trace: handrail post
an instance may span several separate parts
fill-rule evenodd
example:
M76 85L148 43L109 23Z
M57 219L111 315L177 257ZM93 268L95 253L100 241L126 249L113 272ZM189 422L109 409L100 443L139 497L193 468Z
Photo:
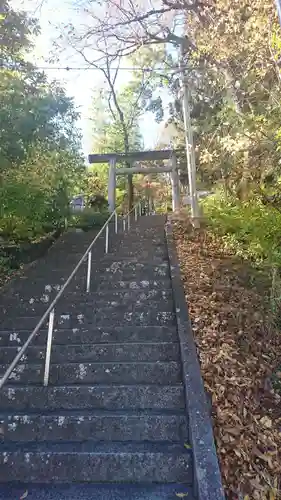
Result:
M106 228L106 234L105 249L105 253L108 254L109 246L109 225L107 225Z
M118 231L118 216L116 210L115 212L115 232L117 235Z
M45 363L44 378L44 386L47 387L49 382L50 364L53 335L54 321L55 313L55 309L53 308L50 313L49 317L48 330L47 342L46 353Z
M88 254L88 258L87 273L86 290L87 293L89 293L90 289L91 276L91 272L92 256L92 252L91 250Z
M123 219L123 229L124 233L126 229L126 221L124 217Z
M137 204L135 207L135 211L134 209L135 213L135 221L137 221L138 217Z
M138 206L139 208L139 215L141 218L142 212L142 206L141 201Z
M128 230L130 230L130 219L131 215L129 212L128 217Z

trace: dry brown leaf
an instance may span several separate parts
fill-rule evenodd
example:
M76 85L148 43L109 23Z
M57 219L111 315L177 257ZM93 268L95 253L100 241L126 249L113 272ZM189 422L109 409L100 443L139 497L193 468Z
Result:
M205 229L198 231L190 230L190 223L186 221L179 221L174 234L181 266L183 281L204 381L212 403L212 414L214 425L214 431L227 499L236 500L241 497L245 500L281 500L281 494L276 492L280 486L281 440L280 426L281 416L280 395L272 391L271 372L280 373L281 339L279 332L270 326L266 298L269 289L266 276L255 273L251 265L231 255L219 239L207 233ZM275 495L270 499L270 484ZM259 454L254 453L256 447Z
M272 428L272 420L266 416L264 416L260 421L264 427L269 428L269 429Z
M226 427L225 429L224 427L224 432L231 434L234 436L240 436L241 434L241 428L232 428Z

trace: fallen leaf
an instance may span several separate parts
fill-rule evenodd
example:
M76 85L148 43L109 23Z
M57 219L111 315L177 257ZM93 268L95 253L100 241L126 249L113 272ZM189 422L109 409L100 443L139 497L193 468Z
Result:
M281 339L279 330L271 325L271 313L264 298L269 296L271 286L267 270L259 269L257 274L252 265L234 255L230 247L226 247L226 241L210 231L209 227L204 226L198 231L194 231L188 218L184 214L174 230L174 234L181 270L185 295L193 327L195 342L205 388L212 403L212 417L214 434L222 475L226 497L244 500L278 500L281 469L281 434L280 430L281 414L281 391L272 390L271 377L280 382ZM258 455L253 452L255 446L258 450Z
M265 427L269 429L272 427L272 420L266 416L264 416L260 421L264 427Z
M191 449L191 445L187 443L184 443L184 447L187 449Z
M228 433L234 436L240 436L241 434L241 427L240 429L238 428L230 428L226 427L224 430L224 432Z
M20 500L25 500L23 499L27 498L28 494L28 490L26 490L20 498Z
M176 496L179 498L183 498L188 496L188 493L176 493Z

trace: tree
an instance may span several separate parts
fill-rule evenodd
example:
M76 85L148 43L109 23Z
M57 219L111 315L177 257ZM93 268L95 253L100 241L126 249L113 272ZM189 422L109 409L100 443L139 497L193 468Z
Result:
M82 0L79 7L83 13L83 18L88 21L79 26L70 23L63 27L68 32L68 38L72 46L80 46L95 47L99 53L99 61L104 53L105 43L109 49L106 53L111 57L118 55L128 56L145 46L164 44L180 45L184 39L186 47L194 48L194 43L191 38L179 35L179 28L183 25L185 12L194 12L202 17L204 6L203 2L196 0L161 0L156 4L151 0L142 0L136 3L131 0L126 0L119 2L108 0L101 2L94 0Z
M0 62L0 67L2 68L14 69L26 66L26 62L24 58L26 51L32 49L31 39L32 35L36 35L38 32L38 27L35 20L27 17L25 14L14 11L10 6L9 2L5 0L2 0L1 4L0 19L0 43L1 47Z
M26 54L32 47L30 39L38 30L34 21L21 13L15 13L7 2L4 3L0 20L1 26L0 34L3 50L1 54L0 93L0 194L1 201L0 214L1 222L0 226L1 236L17 240L33 237L60 223L67 210L70 197L85 170L84 160L81 155L80 135L76 128L77 113L72 100L56 82L48 82L47 77L33 65L26 62Z
M32 49L31 37L38 33L38 28L34 21L23 14L14 12L5 1L0 21L2 29L0 34L1 46L2 69L0 75L0 154L1 164L8 162L13 163L20 162L26 153L28 146L36 141L46 140L49 145L72 148L76 150L80 147L79 136L74 126L78 116L74 108L72 99L66 96L65 91L55 82L48 83L46 76L31 64L26 62L26 53Z
M268 179L274 169L275 177L279 175L279 128L280 107L279 103L280 83L279 61L280 55L279 29L274 5L269 2L256 1L249 6L248 2L232 3L227 0L221 0L204 7L204 17L197 17L190 11L185 13L185 30L194 42L194 48L184 55L184 63L190 94L192 116L200 178L204 183L210 184L222 180L227 189L232 186L239 193L251 184L258 186ZM171 98L170 107L170 115L166 125L172 124L179 130L174 146L184 146L184 132L181 97L179 96L180 84L180 73L174 73L164 80ZM177 55L174 62L170 62L171 66L176 65ZM161 108L161 100L156 105Z
M279 99L280 89L280 80L278 62L280 51L277 34L279 29L274 5L270 2L263 2L257 0L250 5L245 1L234 4L227 0L220 0L206 11L208 22L203 26L189 16L187 20L187 28L193 30L197 48L192 54L190 65L198 69L192 72L190 77L193 106L193 119L197 133L197 142L200 152L200 164L212 182L222 178L226 189L234 189L237 195L243 197L253 189L259 189L268 175L274 171L278 176L280 154L278 150L278 142L280 111Z
M8 163L18 163L23 159L30 144L37 140L45 140L50 145L58 146L62 148L69 147L76 149L78 145L77 134L73 126L78 116L74 108L72 101L56 83L48 84L45 76L32 69L32 71L17 72L13 71L2 71L0 77L0 155L2 168Z
M138 126L139 119L146 109L149 109L149 102L157 85L154 78L151 78L151 71L142 68L148 56L147 50L143 50L140 54L138 71L135 71L132 79L122 90L118 90L118 77L121 57L112 57L106 54L104 66L99 66L85 56L85 51L79 48L79 52L89 64L100 70L103 74L106 86L105 90L100 91L97 103L95 107L95 121L99 129L99 148L106 152L112 151L125 153L125 155L139 147L140 141ZM133 185L132 176L128 174L128 189L129 207L132 208L133 204ZM150 59L154 68L158 63L159 55L156 51ZM103 117L100 123L96 118L101 106L103 110ZM135 60L131 59L128 64L134 65ZM102 140L107 144L102 148ZM126 166L131 167L130 163L126 162Z
M93 100L92 111L93 150L97 153L101 154L111 152L126 153L142 148L142 137L139 129L139 125L138 121L143 111L142 105L144 97L140 88L140 84L133 80L123 88L114 89L114 97L121 112L121 116L111 102L111 94L110 90L96 90ZM96 172L102 182L105 192L106 188L108 171L108 164L91 167L92 172ZM130 176L129 193L129 204L132 204L132 180ZM124 178L117 178L117 187L124 189Z

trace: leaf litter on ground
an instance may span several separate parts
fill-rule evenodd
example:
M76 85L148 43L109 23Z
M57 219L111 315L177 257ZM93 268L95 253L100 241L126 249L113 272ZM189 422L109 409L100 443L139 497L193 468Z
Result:
M267 297L270 286L268 277L261 275L248 263L238 258L226 250L222 240L212 235L206 228L194 230L186 218L174 222L174 235L181 267L182 276L206 392L211 396L213 425L217 449L227 500L276 500L281 498L281 397L272 384L272 372L280 370L281 352L281 336L277 329L272 325Z

